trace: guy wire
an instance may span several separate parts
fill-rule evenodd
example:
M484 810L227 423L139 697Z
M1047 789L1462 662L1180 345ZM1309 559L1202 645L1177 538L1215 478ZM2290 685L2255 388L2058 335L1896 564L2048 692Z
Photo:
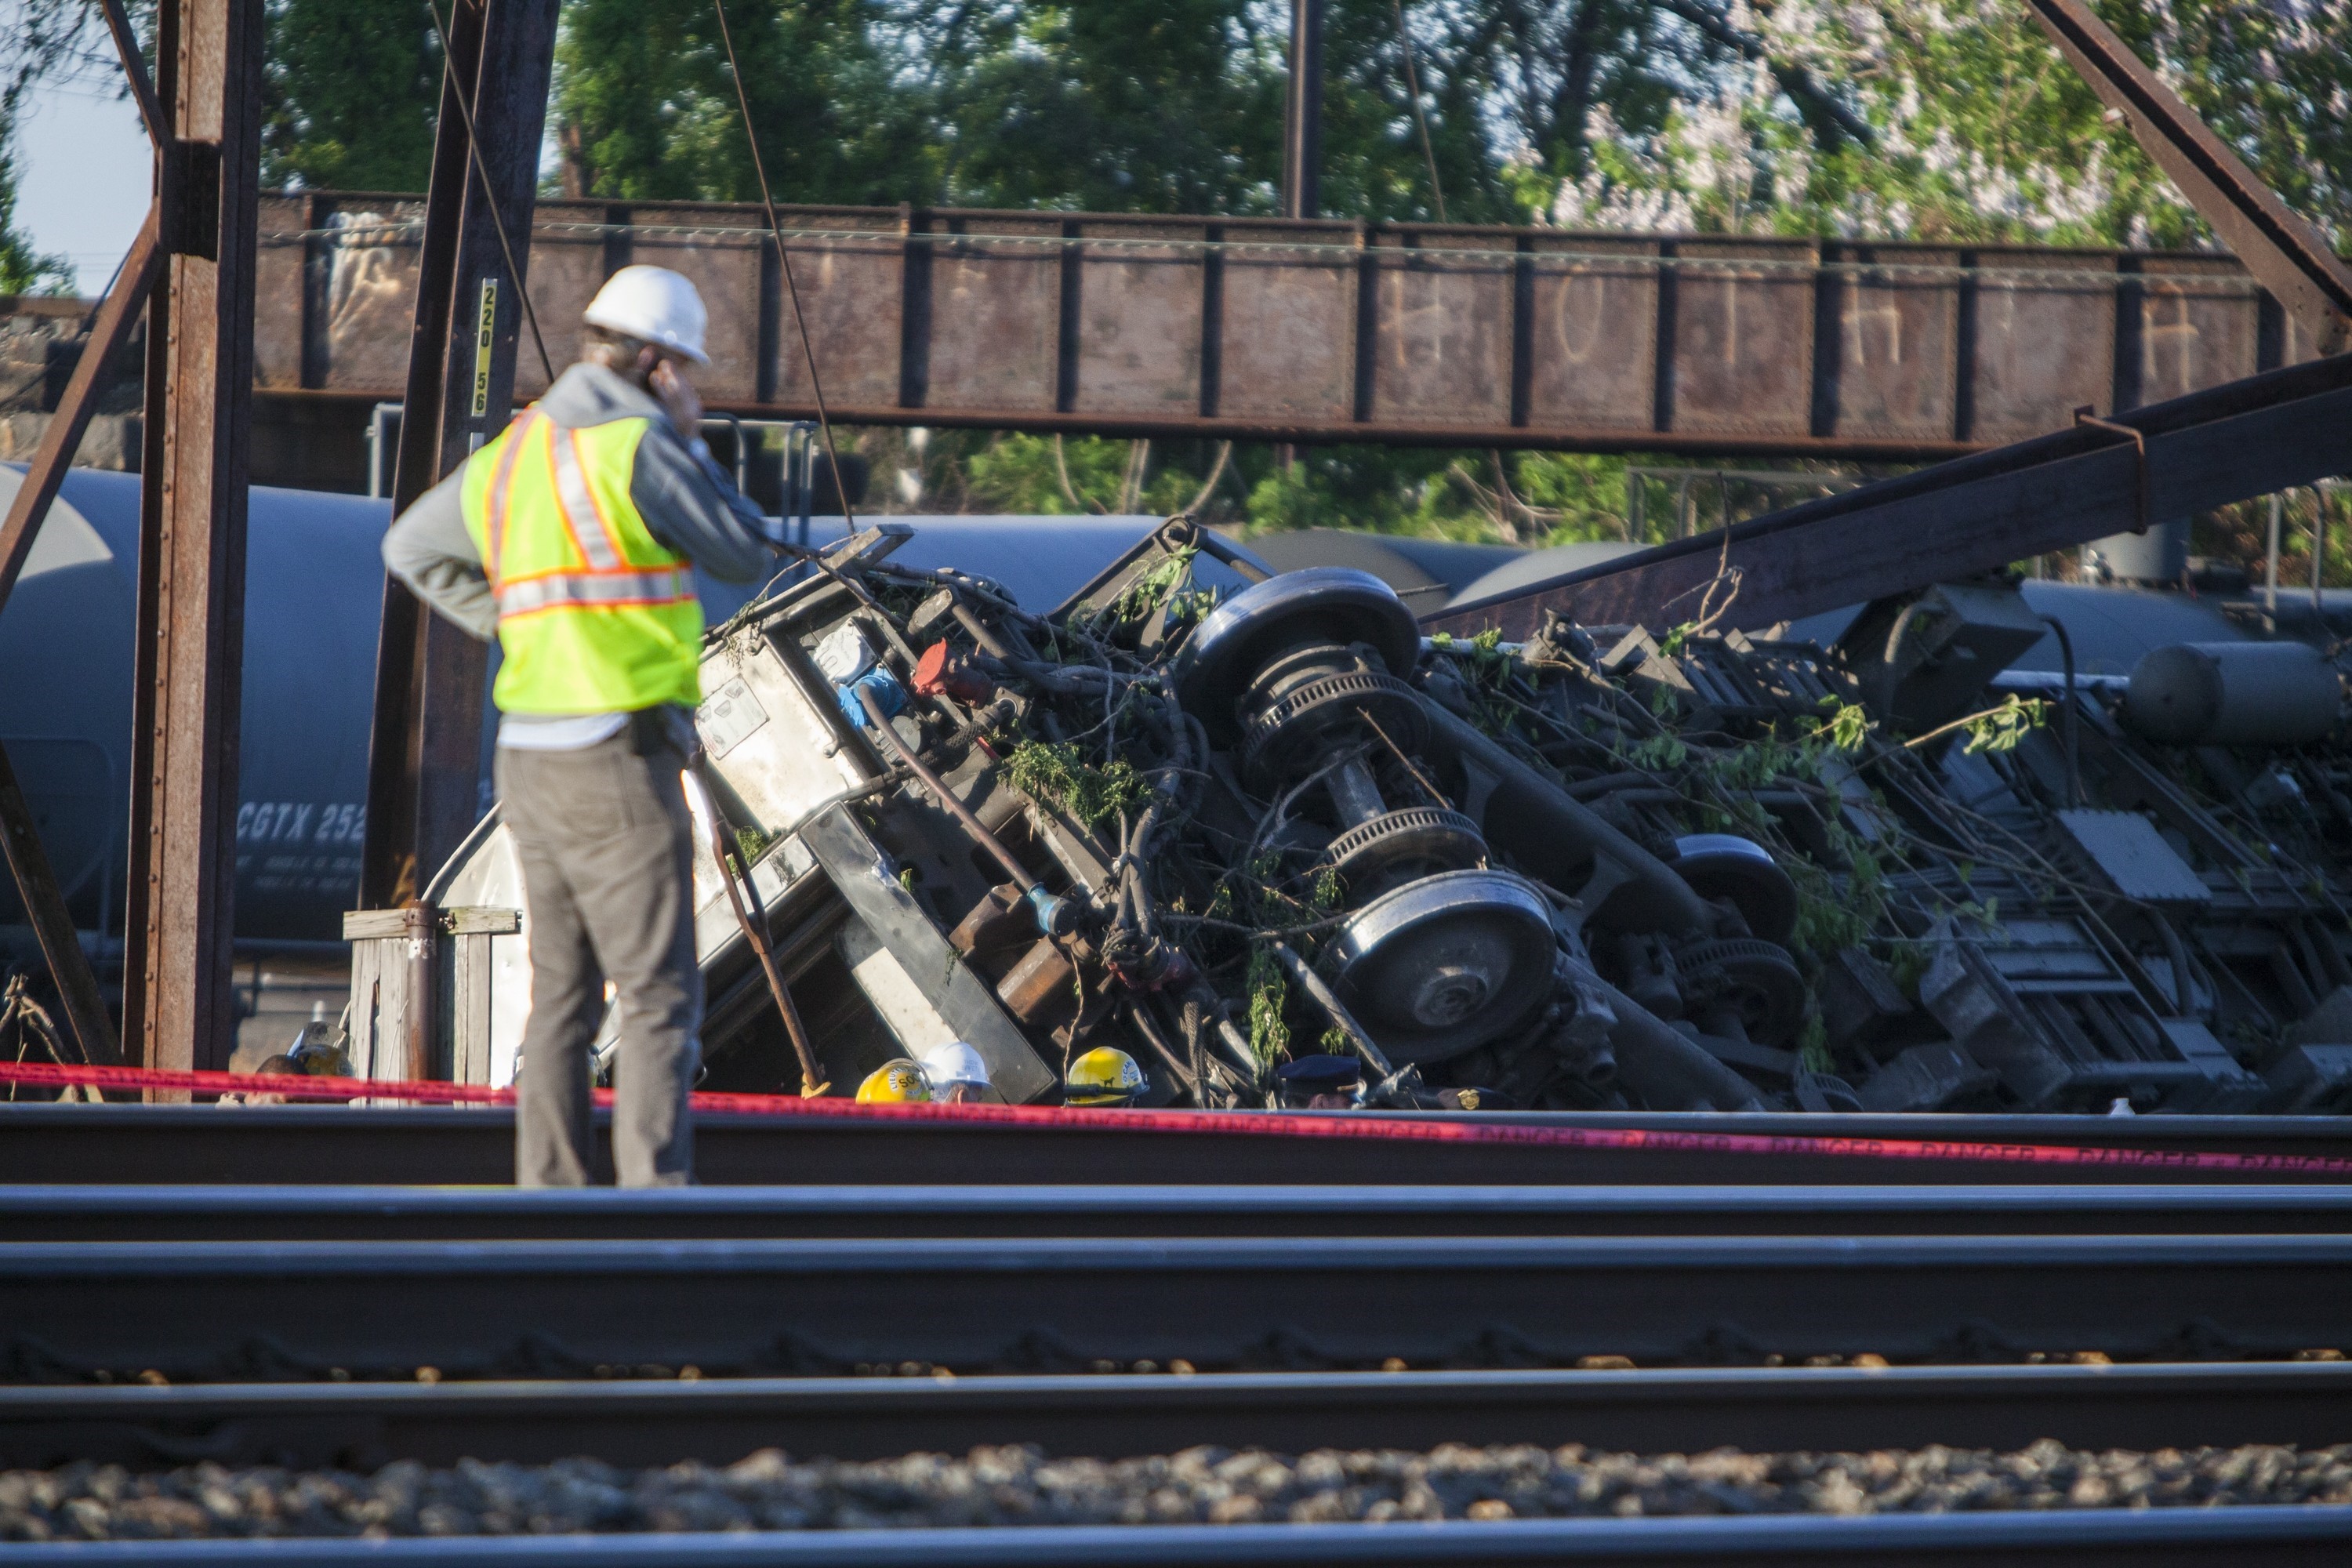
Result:
M846 532L855 533L856 523L825 404L813 347L778 214L753 127L747 94L721 0L712 0L771 234L779 259L810 380L818 425L841 504Z
M525 281L525 276L518 268L499 206L482 157L464 87L456 78L449 37L443 24L436 0L425 0L443 50L445 81L450 86L466 133L470 160L482 187L503 257L528 322L546 380L551 385L555 377Z
M1446 211L1437 163L1421 95L1413 45L1403 16L1402 0L1391 0L1397 38L1402 55L1405 81L1427 166L1437 219L1440 224L1446 222Z

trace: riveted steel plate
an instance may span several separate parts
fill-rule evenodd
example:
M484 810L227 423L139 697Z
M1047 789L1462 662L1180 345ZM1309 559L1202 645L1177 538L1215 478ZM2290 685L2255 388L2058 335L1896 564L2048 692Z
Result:
M1103 241L1079 249L1077 340L1072 406L1076 411L1191 416L1199 411L1204 268L1201 245L1207 229L1202 225L1087 224L1080 232Z
M958 216L949 222L949 235L933 242L930 263L927 386L923 405L929 408L1050 413L1056 410L1062 268L1061 223L1056 219L1011 216Z
M898 403L902 380L901 348L908 255L896 216L827 210L786 218L786 249L809 337L809 352L805 353L780 272L771 288L777 321L771 376L776 400L791 404L810 404L808 357L813 353L827 402L844 407L889 407ZM772 255L762 257L762 264L773 268ZM801 231L824 230L821 239Z
M2260 292L2234 260L2223 258L2148 258L2143 264L2139 292L2140 330L2139 397L2142 403L2158 402L2253 374L2257 368L2260 325Z
M2103 416L2113 410L2116 259L2113 253L2007 250L1979 252L1975 287L1976 355L1970 437L1993 444L2021 439L2070 425L2074 409L2088 404Z
M1839 247L1831 253L1821 296L1830 314L1820 329L1832 336L1836 350L1824 404L1831 432L1879 438L1948 439L1955 434L1959 290L1957 250L1887 247Z
M1386 235L1373 247L1374 338L1369 416L1372 421L1493 427L1510 423L1515 263L1507 250L1496 251L1492 237L1438 233L1406 243Z
M1346 251L1354 236L1328 227L1293 230L1230 226L1222 267L1218 412L1232 417L1340 422L1352 418L1358 310L1358 261ZM1313 247L1288 247L1284 239L1311 240Z
M760 334L760 250L768 243L764 226L754 211L708 206L647 207L632 209L636 231L630 237L628 258L631 262L663 267L682 273L698 287L709 313L707 334L711 363L695 378L705 401L749 401L757 395L757 349Z
M1673 372L1668 408L1675 431L1715 434L1807 436L1811 422L1815 247L1805 242L1749 241L1731 243L1681 242L1673 280Z
M1651 259L1660 251L1658 242L1581 235L1558 239L1538 237L1529 244L1528 421L1530 427L1648 430L1654 423L1657 373L1658 270Z

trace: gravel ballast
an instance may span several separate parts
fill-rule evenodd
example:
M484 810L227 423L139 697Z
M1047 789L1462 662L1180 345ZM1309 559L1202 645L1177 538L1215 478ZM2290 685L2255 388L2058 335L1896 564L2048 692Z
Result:
M769 1449L721 1468L694 1462L632 1472L583 1458L541 1466L466 1461L445 1470L399 1461L372 1474L201 1466L152 1474L83 1463L51 1471L0 1471L0 1542L247 1536L411 1536L1085 1524L1216 1524L1795 1513L1837 1514L2352 1503L2352 1444L2312 1451L2275 1447L2089 1453L2045 1441L2013 1454L1933 1447L1912 1451L1640 1456L1565 1448L1444 1447L1431 1452L1319 1451L1298 1457L1209 1447L1123 1461L1046 1458L1028 1447L982 1448L959 1459L928 1453L877 1462L797 1461Z

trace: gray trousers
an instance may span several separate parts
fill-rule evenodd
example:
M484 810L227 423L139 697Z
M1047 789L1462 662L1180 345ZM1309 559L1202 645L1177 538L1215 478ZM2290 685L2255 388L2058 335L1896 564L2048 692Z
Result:
M516 1182L522 1186L586 1185L592 1150L590 1048L603 1017L608 979L616 990L619 1021L612 1131L616 1173L621 1185L683 1185L691 1182L693 1137L687 1099L698 1070L703 993L692 931L692 821L679 781L685 757L669 742L642 741L635 726L593 747L565 752L499 748L495 773L504 816L517 845L525 884L533 993L518 1078Z

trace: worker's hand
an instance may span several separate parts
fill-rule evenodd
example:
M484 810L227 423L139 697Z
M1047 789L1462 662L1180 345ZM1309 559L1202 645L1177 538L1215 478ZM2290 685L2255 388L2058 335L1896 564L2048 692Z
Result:
M698 394L671 360L665 358L654 367L650 376L650 388L681 437L689 441L698 436L703 406Z

